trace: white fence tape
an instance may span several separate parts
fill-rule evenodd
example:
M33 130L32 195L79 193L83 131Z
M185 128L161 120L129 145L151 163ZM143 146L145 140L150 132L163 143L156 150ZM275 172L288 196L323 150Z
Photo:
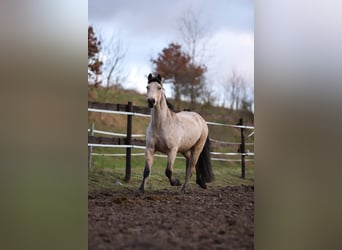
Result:
M232 162L241 162L241 159L231 159L217 158L211 158L211 160L221 161ZM245 159L245 162L250 161L254 161L254 159Z
M102 144L88 143L88 146L93 147L102 147L119 148L132 148L143 149L147 148L145 146L129 145L120 145L106 144Z
M124 157L127 155L125 154L110 154L100 153L102 154L96 153L92 153L93 156L103 156L120 157ZM211 158L211 160L218 161L235 162L241 162L241 159L233 159L215 158ZM130 155L133 156L143 156L146 154L142 153L134 153ZM155 154L154 156L157 157L165 158L168 156L166 155ZM180 156L178 156L175 158L185 160L185 158ZM245 159L246 163L248 161L254 161L254 159Z
M127 155L125 154L115 154L99 153L93 153L90 155L99 156L107 156L120 157L124 157ZM144 153L132 153L131 156L143 156L146 154Z
M151 117L151 115L139 113L122 111L104 110L102 109L88 108L88 111L93 112L107 113L116 114L131 115L136 116ZM211 122L205 122L209 125L215 125L233 127L239 128L254 129L254 126L238 125L225 124L221 123Z
M94 129L93 132L99 134L109 135L122 137L126 137L128 135L126 134L110 132L99 130ZM221 141L213 139L210 139L210 141L211 141L222 144L236 145L240 145L242 143L240 142L231 142ZM143 134L132 134L132 138L146 137L145 136L147 135ZM254 143L245 143L245 145L254 145ZM91 132L91 129L88 129L88 132Z
M88 108L88 111L93 112L107 113L114 114L131 115L136 116L149 117L152 115L139 113L132 112L120 111L106 110L100 109Z
M238 145L242 144L240 143L242 142L231 142L221 141L213 139L210 139L210 141L211 141L222 144ZM245 145L254 145L254 143L245 143Z
M120 157L124 157L127 155L125 154L114 154L98 153L92 153L92 155L97 156L105 156ZM131 156L143 156L146 154L144 153L132 153ZM167 155L155 154L154 156L156 157L167 158ZM178 156L175 158L180 159L185 159L184 157Z
M120 157L124 157L127 155L125 154L115 154L97 153L92 153L93 156L103 156ZM241 162L241 159L233 159L215 158L211 158L211 160L217 161L234 162ZM144 153L132 153L131 156L143 156L146 154ZM157 157L165 158L168 156L166 155L155 154L154 156ZM185 160L185 158L180 156L178 156L175 158ZM254 159L245 159L246 163L248 161L254 161Z
M102 147L119 148L131 148L142 149L146 149L146 147L145 146L129 145L122 145L104 144L100 144L88 143L88 146L95 147ZM243 154L241 153L233 153L215 152L209 152L213 155L221 155L234 156L241 155L250 156L254 156L254 153L252 152L247 152ZM102 154L97 154L100 155L104 155Z
M216 152L210 152L211 154L216 155L226 155L230 156L241 155L250 156L254 156L254 153L250 152L242 153L244 154L240 153L232 153Z
M240 142L229 142L221 141L213 139L210 139L210 141L216 142L222 144L228 144L235 145L239 145L242 143Z
M110 132L99 130L94 129L93 132L95 133L107 135L118 136L122 137L126 137L127 135L128 134L116 133ZM139 137L145 137L145 134L132 134L133 139L134 138ZM88 129L88 132L91 132L91 129Z
M243 128L250 129L254 129L254 126L237 125L226 124L213 122L205 122L209 125L213 125L226 126L230 127Z
M88 112L95 112L115 114L129 115L147 117L151 117L151 115L139 113L131 112L120 111L106 110L100 109L88 108ZM88 146L93 147L99 147L122 148L128 148L145 149L145 146L129 145L122 145L102 144L88 143ZM250 129L255 129L255 126L235 125L227 124L212 122L205 122L209 125L225 126L230 127ZM215 152L211 152L212 155L223 155L232 156L241 155L250 156L254 156L254 152L243 153L245 154L239 153L231 153ZM95 133L115 136L119 136L126 137L126 134L116 133L98 130L93 129L94 134ZM92 153L92 155L97 156L126 156L126 154L114 154L96 153ZM211 139L209 140L224 144L240 145L240 142L227 142ZM212 160L225 161L242 161L239 159L233 159L215 158L211 158ZM145 134L132 134L132 137L145 137ZM144 156L144 153L133 153L132 156ZM154 154L157 157L167 157L167 155ZM253 130L248 136L249 137L255 134ZM254 143L245 143L245 145L254 145ZM254 161L254 159L245 159L245 161ZM177 156L176 158L180 159L184 159L183 157ZM92 130L88 129L88 133Z

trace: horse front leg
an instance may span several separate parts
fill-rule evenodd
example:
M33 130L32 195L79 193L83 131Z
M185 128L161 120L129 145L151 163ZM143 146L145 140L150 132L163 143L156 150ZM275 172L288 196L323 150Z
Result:
M142 193L144 193L145 187L147 180L151 173L151 170L153 162L154 152L154 148L152 147L148 147L150 148L146 148L145 155L145 167L144 169L142 182L140 186L139 191Z
M173 171L173 167L174 163L177 153L178 149L176 148L170 151L168 155L167 166L165 173L169 180L171 185L174 186L179 186L181 185L180 181L172 176Z

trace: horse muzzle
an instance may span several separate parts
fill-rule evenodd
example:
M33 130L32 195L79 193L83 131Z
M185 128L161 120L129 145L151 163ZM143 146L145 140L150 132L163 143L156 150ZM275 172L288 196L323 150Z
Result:
M148 104L150 108L153 108L155 104L155 99L154 98L151 98L147 99Z

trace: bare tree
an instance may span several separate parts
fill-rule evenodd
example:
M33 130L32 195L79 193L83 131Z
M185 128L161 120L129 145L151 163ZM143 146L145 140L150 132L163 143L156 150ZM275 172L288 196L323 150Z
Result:
M207 84L205 84L202 90L201 98L204 105L208 105L210 106L214 105L215 99L216 99L214 95L214 93L210 86Z
M199 13L196 13L190 9L187 9L181 16L178 20L178 28L180 32L184 45L185 50L190 56L193 63L197 62L197 63L202 61L206 50L206 45L209 39L207 26L206 26L201 22Z
M232 72L228 79L223 83L223 87L225 91L225 96L230 102L230 108L232 109L236 109L236 110L240 108L242 103L243 102L247 103L248 102L248 98L247 87L246 81L243 75L239 74L234 70L232 70Z
M254 86L252 85L244 84L244 86L242 90L242 95L240 103L240 108L245 111L251 112L253 111L254 97Z
M178 27L184 47L185 51L190 57L190 65L204 65L203 62L206 50L206 46L209 41L208 29L206 25L201 22L199 13L195 13L193 10L189 9L182 13L182 14L178 20ZM190 74L188 83L184 85L183 94L189 97L192 104L194 104L196 100L203 91L204 85L203 77L199 82L199 79L194 79Z
M121 39L116 36L112 35L108 42L105 42L101 36L100 38L102 42L102 52L104 73L106 80L106 88L113 84L119 84L123 82L126 77L124 70L124 65L127 48L125 48Z

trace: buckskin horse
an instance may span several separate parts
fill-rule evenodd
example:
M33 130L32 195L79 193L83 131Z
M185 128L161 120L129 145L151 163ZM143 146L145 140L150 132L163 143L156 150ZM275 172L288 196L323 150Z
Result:
M178 152L182 154L186 159L186 167L185 182L180 191L185 193L188 188L192 174L196 168L196 183L205 190L208 186L205 184L214 180L210 159L210 142L208 134L208 127L204 119L198 113L186 111L179 112L175 112L172 105L168 102L164 93L161 77L158 73L157 76L148 75L147 96L147 101L148 105L151 109L151 117L149 125L146 131L145 165L142 182L139 191L144 193L146 182L151 173L153 161L154 153L158 151L167 155L167 166L165 172L172 186L180 186L181 182L172 176L175 159Z

